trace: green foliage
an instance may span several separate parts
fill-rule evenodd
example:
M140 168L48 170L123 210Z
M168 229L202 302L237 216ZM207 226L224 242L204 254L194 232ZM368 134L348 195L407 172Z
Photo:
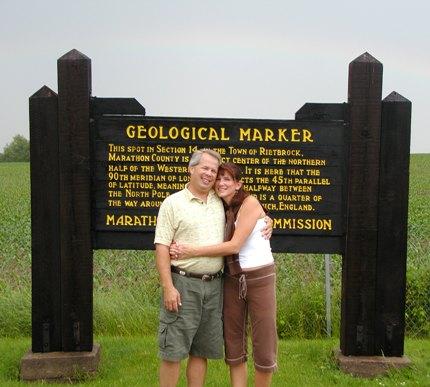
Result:
M415 270L411 269L407 276L406 297L407 302L405 316L407 323L407 329L406 334L409 334L408 330L413 328L412 335L426 337L430 336L430 271L427 266L426 270Z
M156 333L160 289L152 251L124 251L100 250L94 252L94 329L96 334L131 336ZM30 335L31 248L29 163L0 163L0 336ZM411 159L409 215L406 308L406 330L408 337L427 337L430 333L430 205L430 155L413 155ZM325 337L324 259L321 254L277 254L277 293L279 334L281 338L316 338ZM334 336L339 336L341 284L341 256L332 256L332 327Z
M12 142L6 145L4 149L3 153L0 153L0 161L9 162L28 162L30 159L30 146L29 142L26 138L21 135L17 135L13 137Z
M94 330L100 334L112 334L112 332L123 335L155 334L158 324L158 311L159 289L158 275L155 266L155 262L152 251L95 251L94 260L95 271L94 275L95 283L94 306Z
M279 337L284 338L290 338L294 337L307 338L326 337L325 308L323 258L321 255L289 254L279 254L276 256L277 268L277 311L278 329Z
M0 290L0 310L2 314L0 320L0 337L8 337L31 336L31 295L29 286L19 290L15 289L7 288Z

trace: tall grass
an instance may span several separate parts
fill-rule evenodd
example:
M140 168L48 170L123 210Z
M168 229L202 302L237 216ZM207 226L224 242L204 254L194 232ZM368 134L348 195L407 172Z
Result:
M96 334L123 335L129 336L156 333L159 298L159 284L152 251L126 251L100 250L94 252L94 326ZM29 163L0 163L0 336L13 337L30 334L31 306L30 197ZM278 328L280 338L317 338L325 336L324 261L321 254L276 254L277 272ZM430 332L430 208L430 155L411 155L409 217L406 327L408 336L428 336ZM341 257L336 255L332 257L332 307L333 335L339 335L341 279Z

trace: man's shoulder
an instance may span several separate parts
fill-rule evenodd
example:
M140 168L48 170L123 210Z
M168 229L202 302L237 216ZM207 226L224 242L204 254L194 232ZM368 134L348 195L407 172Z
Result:
M186 189L182 189L184 190L177 191L173 193L168 196L163 200L162 205L170 205L174 203L180 202L186 200L187 196L187 194Z
M184 187L184 189L177 191L173 193L168 196L167 196L165 200L175 200L182 199L185 197L187 197L187 191Z

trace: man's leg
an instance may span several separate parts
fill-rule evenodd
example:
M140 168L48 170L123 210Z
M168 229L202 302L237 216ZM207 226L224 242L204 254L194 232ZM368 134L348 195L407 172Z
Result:
M241 364L234 365L230 365L230 378L232 387L246 387L247 385L247 367L246 363L239 363Z
M186 374L187 376L188 387L203 387L205 379L207 368L207 359L190 355L188 359L187 370Z
M180 361L174 362L172 361L162 360L160 366L159 373L159 377L160 387L175 387L178 382L180 371Z

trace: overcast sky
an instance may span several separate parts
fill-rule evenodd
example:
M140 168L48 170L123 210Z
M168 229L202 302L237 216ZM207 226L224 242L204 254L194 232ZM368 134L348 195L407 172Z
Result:
M14 1L0 0L1 86L0 107L1 111L0 150L18 133L28 137L28 98L45 84L57 92L56 60L74 47L92 59L93 95L101 97L135 97L146 109L147 115L212 117L293 119L296 111L306 102L347 102L348 63L367 51L384 64L383 97L395 91L412 101L412 126L411 153L430 153L430 108L427 95L430 91L430 0L411 0L407 2L366 0L354 1L337 0L333 1L178 0L162 1L63 0Z

